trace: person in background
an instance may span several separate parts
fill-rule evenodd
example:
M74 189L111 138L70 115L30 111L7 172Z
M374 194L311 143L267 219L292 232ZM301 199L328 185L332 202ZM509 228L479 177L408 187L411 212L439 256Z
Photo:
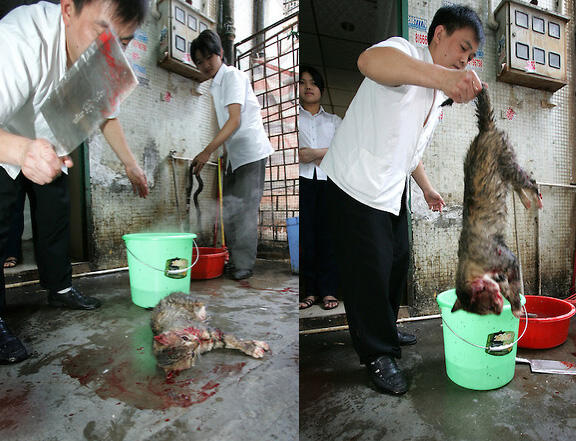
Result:
M406 198L408 179L412 176L423 192L425 200L433 211L441 211L445 201L428 180L421 159L439 121L441 106L448 97L458 103L464 103L473 99L483 86L476 73L464 70L484 40L484 31L478 15L469 7L453 5L439 8L432 21L428 33L429 47L418 47L400 37L392 37L365 50L358 59L358 68L365 77L321 165L328 177L327 192L328 212L334 239L345 239L345 246L336 247L339 289L343 292L349 330L354 347L376 388L382 392L398 395L408 391L408 384L396 361L401 355L400 345L416 344L416 336L398 332L396 324L401 298L406 289L408 276L409 250Z
M223 50L220 38L213 30L203 30L190 46L190 55L200 72L213 81L210 87L216 112L219 130L211 142L193 158L194 173L199 173L211 156L220 146L225 145L227 157L223 182L223 194L225 231L227 245L230 251L231 274L233 279L239 280L251 277L256 258L258 239L258 211L263 192L266 162L273 151L262 122L260 105L245 73L232 66L227 66L223 61Z
M42 105L68 69L103 31L112 28L125 48L129 44L137 27L143 22L147 8L147 0L61 0L60 5L44 2L17 8L0 20L0 147L0 264L2 268L0 275L0 363L15 363L28 358L28 351L3 320L5 304L5 286L3 266L6 256L6 244L19 196L23 191L29 196L35 254L41 286L48 290L48 301L51 306L89 310L97 308L102 304L98 299L85 296L73 287L71 281L72 269L68 255L69 243L70 202L67 175L67 168L73 165L70 157L58 157L50 140L53 136L40 110ZM102 124L101 129L106 139L124 166L135 192L144 197L149 193L146 178L127 144L121 125L115 117Z
M299 186L299 212L301 265L300 270L301 281L300 292L301 301L299 307L301 309L310 308L320 297L324 309L332 309L338 306L336 295L336 284L337 274L332 242L328 228L325 193L326 189L326 174L318 167L327 151L336 130L342 121L339 116L325 112L320 103L324 89L324 79L315 68L307 66L300 66L299 89L300 106L298 125L300 171Z

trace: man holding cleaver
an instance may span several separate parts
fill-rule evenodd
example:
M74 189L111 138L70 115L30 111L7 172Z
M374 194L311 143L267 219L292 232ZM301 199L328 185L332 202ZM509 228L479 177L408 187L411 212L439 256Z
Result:
M30 202L36 258L41 285L49 291L48 300L51 306L90 310L100 307L100 300L83 295L71 286L71 266L68 255L69 231L69 194L66 170L73 165L70 157L58 157L48 139L53 138L40 109L66 71L103 31L111 29L117 34L124 48L130 42L136 29L145 18L147 0L62 0L60 5L44 2L18 8L0 20L0 107L0 268L5 260L6 241L15 207L18 191L22 189L27 192ZM101 129L107 141L124 165L134 190L141 198L148 195L147 179L127 144L122 128L117 119L111 118L102 124ZM13 335L2 318L5 301L5 285L3 269L0 273L0 363L16 363L28 357L27 351L17 337Z

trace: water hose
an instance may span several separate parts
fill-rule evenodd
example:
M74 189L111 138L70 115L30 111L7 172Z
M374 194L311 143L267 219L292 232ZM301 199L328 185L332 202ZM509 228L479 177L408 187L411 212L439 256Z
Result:
M175 199L177 212L180 223L180 231L184 233L184 222L180 208L178 193L178 189L176 176L175 163L175 158L172 153L174 152L170 152L171 160L171 164L173 179Z
M222 248L226 247L225 241L225 237L223 217L223 206L222 183L222 158L218 158L218 192L220 212L221 236L222 244Z

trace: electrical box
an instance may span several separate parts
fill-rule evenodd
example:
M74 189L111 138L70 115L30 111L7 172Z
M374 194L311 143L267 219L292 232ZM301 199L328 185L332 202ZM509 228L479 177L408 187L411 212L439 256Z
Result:
M499 25L497 32L498 64L497 80L504 82L554 92L567 84L567 40L566 29L569 18L559 14L525 2L516 0L503 0L494 11L495 18Z
M192 61L189 52L190 43L205 29L215 29L215 22L193 7L200 0L161 0L157 3L160 14L160 39L158 65L183 76L201 82L208 79L201 74Z

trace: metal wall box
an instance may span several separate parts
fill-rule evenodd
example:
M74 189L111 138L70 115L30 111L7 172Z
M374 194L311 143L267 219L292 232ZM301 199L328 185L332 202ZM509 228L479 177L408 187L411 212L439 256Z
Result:
M191 0L159 0L158 9L161 15L160 20L160 37L158 65L166 69L199 82L207 80L200 72L192 61L189 52L190 43L205 29L215 29L215 22L200 12L193 8Z
M498 69L497 80L522 86L554 92L567 84L567 45L566 26L570 18L525 2L516 0L503 0L494 11L496 20L499 25L497 32Z

